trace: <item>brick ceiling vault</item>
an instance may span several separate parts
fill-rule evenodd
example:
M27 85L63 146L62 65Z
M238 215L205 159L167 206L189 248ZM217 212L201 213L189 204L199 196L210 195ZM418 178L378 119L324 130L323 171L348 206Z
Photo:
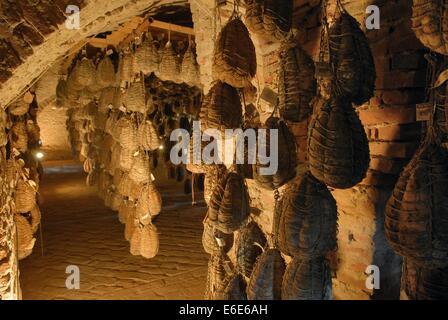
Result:
M63 59L75 46L79 46L83 39L102 32L114 30L131 17L154 10L162 5L171 4L187 4L189 0L34 0L0 0L0 106L4 108L24 92L43 74L59 61ZM66 17L65 10L68 4L80 6L80 29L72 30L65 28Z

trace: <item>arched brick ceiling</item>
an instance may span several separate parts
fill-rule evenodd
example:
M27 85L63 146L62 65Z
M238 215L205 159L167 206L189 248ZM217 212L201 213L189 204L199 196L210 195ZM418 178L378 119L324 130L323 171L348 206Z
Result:
M161 7L168 6L162 12L171 13L169 8L175 5L188 5L188 0L87 0L0 0L0 106L4 108L33 84L36 79L67 54L73 47L78 46L83 39L100 33L117 29L119 25L134 16L153 12ZM77 30L70 30L63 27L66 19L65 8L69 5L78 5L80 9L81 28Z

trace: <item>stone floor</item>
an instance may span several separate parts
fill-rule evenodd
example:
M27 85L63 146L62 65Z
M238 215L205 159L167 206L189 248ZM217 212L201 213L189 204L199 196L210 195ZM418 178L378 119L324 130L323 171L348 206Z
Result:
M202 221L205 214L205 205L192 207L190 197L183 194L182 190L168 186L161 187L164 203L164 209L155 222L160 234L160 252L155 258L149 260L130 254L128 242L124 238L124 226L118 220L117 214L104 206L102 200L97 197L94 188L85 187L84 176L79 165L67 163L45 167L46 174L41 184L43 226L43 257L41 251L41 241L38 237L33 254L20 262L21 280L23 299L202 299L205 286L208 255L203 251L201 242L202 228ZM70 265L77 265L80 270L80 289L67 290L65 283L68 276L65 269Z

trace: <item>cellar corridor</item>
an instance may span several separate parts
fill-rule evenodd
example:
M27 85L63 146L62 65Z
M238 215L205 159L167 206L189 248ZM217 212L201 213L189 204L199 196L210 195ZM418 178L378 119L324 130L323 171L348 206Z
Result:
M203 250L201 242L202 230L202 222L205 212L205 204L201 203L194 207L191 206L191 197L174 187L160 186L164 205L161 213L156 220L160 237L160 250L157 256L151 260L129 254L129 242L124 239L124 225L120 223L115 212L104 206L103 202L97 195L95 187L87 187L85 183L85 175L80 164L66 161L46 163L40 190L42 202L42 230L44 242L44 253L42 257L39 230L33 254L20 262L21 282L23 299L187 299L202 299L205 288L208 256ZM80 289L68 290L65 285L66 279L70 274L65 273L68 265L77 265L80 270Z
M0 300L176 299L237 300L448 300L448 43L448 8L442 0L278 0L19 0L0 0Z

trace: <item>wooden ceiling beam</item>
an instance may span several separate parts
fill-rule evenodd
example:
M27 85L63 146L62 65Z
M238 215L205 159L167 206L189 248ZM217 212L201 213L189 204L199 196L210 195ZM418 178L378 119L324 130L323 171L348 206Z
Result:
M107 35L105 39L101 38L90 38L88 42L92 46L100 48L105 48L112 46L119 49L124 47L133 41L135 37L148 30L159 32L164 32L168 33L170 31L173 39L179 39L188 36L192 38L194 37L194 29L161 21L145 19L140 17L134 17L120 28L109 35Z

